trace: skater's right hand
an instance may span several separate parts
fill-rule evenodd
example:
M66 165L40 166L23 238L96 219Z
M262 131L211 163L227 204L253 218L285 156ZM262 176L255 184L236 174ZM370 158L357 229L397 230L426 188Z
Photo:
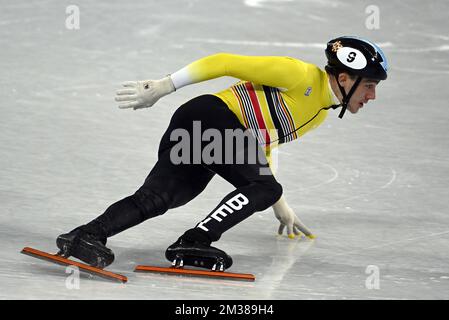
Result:
M171 79L170 76L164 78L159 80L129 81L122 83L124 88L117 90L115 99L119 104L119 108L124 109L133 108L134 110L151 107L161 98L166 95L175 91L175 88Z
M295 235L299 235L303 232L309 239L314 239L315 237L312 233L301 221L294 212L292 208L288 205L283 195L276 203L272 206L276 217L280 222L280 225L278 230L278 234L281 235L283 234L283 230L287 227L287 234L289 238L294 239Z

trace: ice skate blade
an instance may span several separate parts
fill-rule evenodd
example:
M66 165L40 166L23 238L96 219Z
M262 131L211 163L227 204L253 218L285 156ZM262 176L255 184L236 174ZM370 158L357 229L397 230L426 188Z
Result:
M218 278L232 280L255 281L255 276L252 274L237 273L233 273L222 271L211 271L191 269L188 268L162 267L139 265L135 268L134 272L153 272L167 274L171 274L196 276L200 276Z
M58 264L68 266L76 266L81 270L93 275L96 275L109 280L120 281L118 282L127 283L127 278L125 276L94 267L90 266L89 265L71 260L58 255L51 254L31 248L26 247L22 249L21 253L40 259L44 260Z

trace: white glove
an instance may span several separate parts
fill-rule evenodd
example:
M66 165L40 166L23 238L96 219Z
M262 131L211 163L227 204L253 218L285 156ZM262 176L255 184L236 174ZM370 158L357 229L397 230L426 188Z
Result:
M280 221L280 225L278 230L278 234L282 235L284 228L287 227L287 233L289 238L294 239L296 235L300 235L301 232L305 234L309 239L313 239L316 237L312 233L300 220L296 215L293 210L287 203L284 197L282 196L279 201L272 206L276 217Z
M119 104L119 108L123 109L132 108L135 110L150 107L156 103L160 98L175 91L175 88L172 81L169 76L165 77L165 78L158 80L130 81L122 83L124 89L117 90L115 99Z

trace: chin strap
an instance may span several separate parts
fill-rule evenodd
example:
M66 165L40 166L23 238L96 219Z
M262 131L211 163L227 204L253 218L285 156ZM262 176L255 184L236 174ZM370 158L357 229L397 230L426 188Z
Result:
M342 109L338 117L341 119L343 116L347 108L349 101L356 89L360 83L362 79L363 78L359 76L356 80L349 92L347 95L344 89L340 84L338 81L338 74L337 76L337 83L343 97L342 104L341 102ZM335 106L335 108L339 106Z

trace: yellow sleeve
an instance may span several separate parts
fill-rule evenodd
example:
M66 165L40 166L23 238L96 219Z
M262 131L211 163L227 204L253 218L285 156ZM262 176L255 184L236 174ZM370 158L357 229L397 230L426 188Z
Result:
M172 75L173 82L176 88L189 84L226 76L234 77L246 81L287 90L291 89L304 79L305 71L305 63L296 59L288 57L272 56L247 56L224 53L220 53L207 56L192 63Z

